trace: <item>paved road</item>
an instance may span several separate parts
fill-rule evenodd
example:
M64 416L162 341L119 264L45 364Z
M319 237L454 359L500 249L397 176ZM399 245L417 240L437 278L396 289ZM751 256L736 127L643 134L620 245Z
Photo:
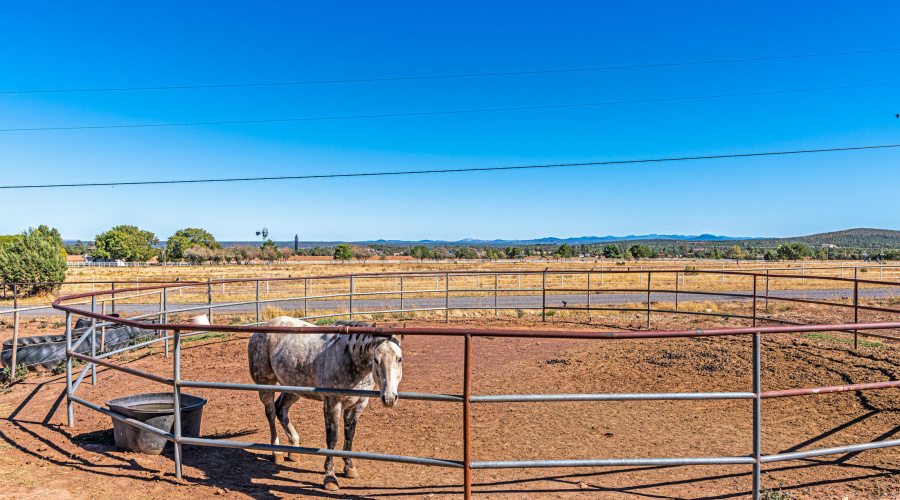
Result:
M804 298L819 300L852 299L852 290L842 289L821 290L794 290L770 291L771 297ZM591 306L600 306L630 303L646 303L647 292L628 293L591 293ZM516 308L541 307L542 294L516 295L501 293L496 300L499 307ZM400 309L400 299L358 299L353 300L354 312ZM584 306L588 303L586 294L547 294L547 306L552 307L575 306ZM494 296L472 297L454 297L450 294L450 307L493 308ZM349 310L349 299L322 299L308 301L309 312L329 310ZM445 297L427 298L406 297L403 302L404 309L444 308ZM746 298L703 295L684 292L679 294L679 302L710 301L734 301L751 300ZM119 304L116 311L127 315L146 314L158 311L158 304ZM860 298L885 298L900 294L900 290L886 289L860 290ZM246 313L255 311L255 304L216 308L213 312ZM285 309L304 309L303 299L294 299L270 304ZM22 316L37 316L60 315L64 313L49 307L44 309L22 312ZM674 302L675 293L653 293L650 298L654 302ZM180 303L169 305L173 308L205 307L206 304L194 303ZM10 307L0 307L0 313L13 309ZM748 293L742 290L725 293L744 294ZM88 311L89 306L79 306ZM196 314L204 314L203 309Z

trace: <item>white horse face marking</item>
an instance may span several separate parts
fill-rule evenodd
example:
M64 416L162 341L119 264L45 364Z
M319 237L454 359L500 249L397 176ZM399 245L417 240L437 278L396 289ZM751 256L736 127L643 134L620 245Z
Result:
M402 351L399 344L393 340L382 342L374 349L373 372L379 385L380 391L380 397L385 407L392 407L397 403L398 397L398 387L402 377Z

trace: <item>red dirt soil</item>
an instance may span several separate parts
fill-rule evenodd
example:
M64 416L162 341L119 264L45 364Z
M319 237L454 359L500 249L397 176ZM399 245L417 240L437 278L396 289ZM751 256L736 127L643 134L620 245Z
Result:
M175 480L171 451L157 458L115 449L109 418L76 404L74 428L65 427L64 376L32 376L0 393L0 498L244 498L267 499L303 497L346 498L460 498L462 470L358 460L359 480L340 478L340 492L323 491L323 457L303 456L300 462L272 463L267 453L219 448L190 448L185 451L184 480ZM747 401L653 401L649 402L487 404L473 405L474 460L737 456L751 453L751 403ZM611 341L496 339L474 339L473 394L617 392L750 391L750 337L715 338ZM728 466L475 470L473 474L475 498L748 498L751 466ZM763 454L899 438L900 400L897 389L887 390L764 400L763 405ZM868 345L853 353L851 344L783 334L762 339L763 390L894 380L900 377L898 344ZM900 448L885 449L764 465L763 487L790 493L790 498L900 498ZM374 401L359 420L356 450L462 460L461 404L406 401L389 410ZM462 338L408 336L404 341L403 391L460 394L462 389ZM204 410L202 437L269 443L268 428L255 392L196 390L186 391L210 399ZM184 379L248 382L245 335L184 343L182 375ZM96 388L87 376L77 394L98 404L119 396L161 390L165 388L113 370L99 369ZM324 447L322 404L304 400L295 405L291 414L304 446ZM159 348L119 359L128 366L171 377L172 365ZM545 328L542 323L528 319L484 319L453 322L459 326ZM702 322L668 319L653 325L657 328L723 326L723 321ZM577 324L556 316L548 327L609 330L609 326ZM31 326L22 335L52 332Z

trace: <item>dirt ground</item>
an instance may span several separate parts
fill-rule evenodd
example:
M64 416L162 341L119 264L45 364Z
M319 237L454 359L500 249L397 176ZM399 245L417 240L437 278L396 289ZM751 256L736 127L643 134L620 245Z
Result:
M190 448L185 451L184 480L175 480L172 455L146 456L115 449L109 418L75 405L76 427L65 427L64 376L31 374L25 381L0 391L0 498L102 498L131 499L166 498L461 498L462 470L357 460L362 479L340 479L342 489L336 493L322 490L322 457L303 456L300 462L273 463L265 453L221 448ZM736 456L751 454L751 405L750 401L479 404L473 406L474 460ZM750 391L750 338L717 338L605 341L532 340L487 338L474 340L473 394L620 392ZM500 499L585 498L748 498L751 466L728 466L473 470L475 497ZM900 392L887 390L764 400L763 407L763 454L892 439L900 432ZM839 336L780 335L763 337L763 390L900 379L900 344L865 343L857 352ZM900 498L900 448L884 449L764 465L763 485L774 499L780 490L794 498ZM362 451L462 460L461 404L403 401L391 410L374 403L361 417L355 449ZM459 394L462 390L462 339L410 336L405 338L403 391ZM202 437L269 443L268 428L256 393L197 390L186 391L210 399L204 410ZM245 335L188 342L183 347L183 378L248 383ZM114 397L165 389L113 370L99 369L97 387L86 379L77 393L98 405ZM324 447L324 428L320 402L300 401L291 412L304 446ZM158 349L137 352L119 360L131 367L171 376L172 365ZM453 323L460 326L545 328L538 319L480 318ZM654 328L696 328L730 323L667 317L653 323ZM609 330L602 317L587 325L562 317L552 317L548 327ZM29 323L21 335L54 333L58 328ZM636 315L621 328L638 328L644 317Z

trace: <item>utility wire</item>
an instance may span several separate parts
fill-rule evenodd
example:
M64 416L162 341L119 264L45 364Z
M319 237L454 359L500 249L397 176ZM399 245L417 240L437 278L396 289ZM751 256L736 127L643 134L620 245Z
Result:
M250 124L279 123L336 120L386 118L465 114L480 113L520 111L552 109L595 107L600 106L685 101L784 94L866 88L900 85L899 81L882 83L842 86L727 94L665 98L578 103L551 105L508 107L459 110L447 110L401 113L312 117L303 117L272 119L214 121L194 122L177 122L107 125L16 128L0 129L0 132L19 132L42 131L152 128L169 127Z
M476 73L395 77L318 80L258 83L193 85L134 87L121 87L74 89L22 90L0 91L0 94L26 94L94 92L144 91L261 87L357 83L473 78L585 72L687 66L797 59L850 55L898 52L900 48L881 49L810 54L701 61L632 65L594 67L507 72Z
M685 161L789 155L898 148L900 144L864 146L806 150L778 151L701 156L659 158L627 160L535 165L487 167L401 171L331 174L321 174L290 176L178 180L118 182L56 184L0 186L0 189L23 189L46 188L125 186L239 182L285 180L298 180L363 177L456 173L558 168L573 167L673 162Z

